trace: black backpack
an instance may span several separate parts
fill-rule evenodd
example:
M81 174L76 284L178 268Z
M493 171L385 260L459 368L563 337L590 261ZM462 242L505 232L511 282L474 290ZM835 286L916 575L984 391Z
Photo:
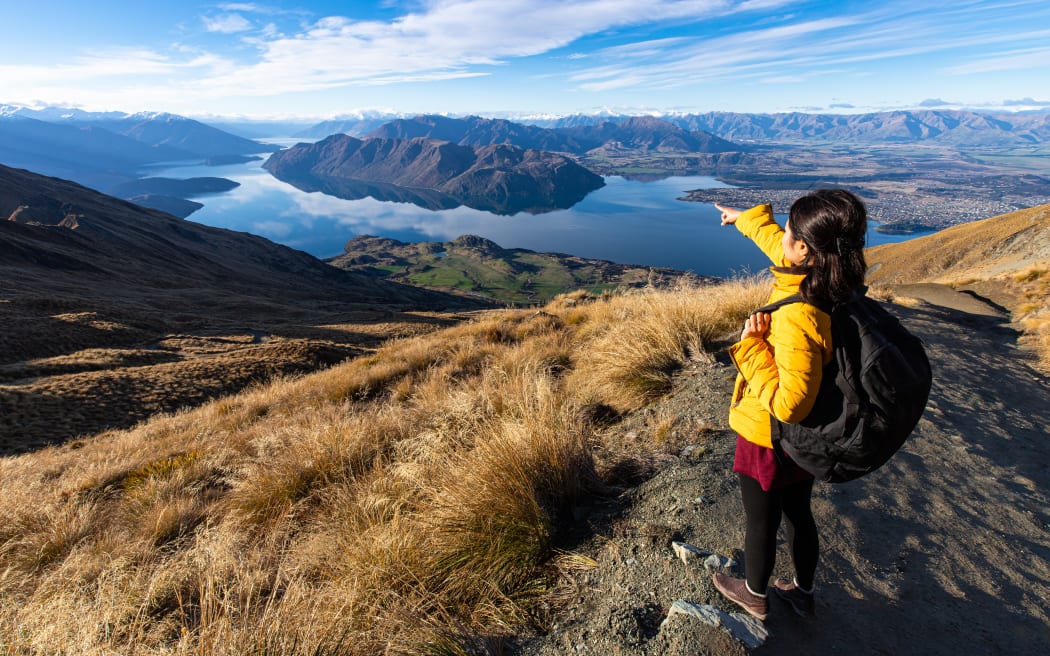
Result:
M854 479L880 467L899 449L913 430L924 411L932 384L931 367L921 341L910 333L876 301L867 297L863 287L848 300L825 309L831 317L833 358L824 369L820 390L814 408L799 424L786 424L772 418L773 444L819 480L836 483ZM797 294L754 311L771 312L784 305L805 301Z

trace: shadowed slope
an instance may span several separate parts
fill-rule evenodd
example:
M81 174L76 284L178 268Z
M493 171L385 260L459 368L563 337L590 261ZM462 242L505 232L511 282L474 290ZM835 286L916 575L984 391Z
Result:
M128 426L154 413L193 405L276 375L309 371L373 348L390 336L412 334L448 323L448 319L405 312L480 307L478 302L341 271L306 254L253 235L204 226L97 193L69 182L0 166L0 358L0 454L26 450L112 427Z

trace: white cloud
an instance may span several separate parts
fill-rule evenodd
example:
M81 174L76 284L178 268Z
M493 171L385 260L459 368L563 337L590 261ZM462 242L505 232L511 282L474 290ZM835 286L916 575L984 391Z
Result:
M243 32L253 29L253 24L241 15L234 13L229 13L216 16L207 16L201 17L207 31L228 34Z
M856 23L856 19L837 18L815 20L754 30L711 39L693 39L691 43L674 42L671 47L647 57L622 55L633 53L630 48L617 47L604 50L595 54L619 62L616 67L597 67L575 73L569 80L582 82L581 87L589 91L599 91L610 87L594 80L615 77L631 77L636 83L661 88L672 88L705 80L725 78L798 76L799 67L817 58L818 34L840 31Z
M832 66L855 77L870 74L871 68L886 60L912 58L933 53L976 52L999 43L1043 43L1050 35L1048 29L1018 30L992 24L988 6L976 2L944 12L908 9L904 4L891 2L864 12L806 20L789 17L770 27L763 20L751 29L713 38L696 37L665 44L655 41L612 47L593 53L589 60L596 62L591 68L572 71L566 77L588 92L625 86L611 82L614 77L632 78L641 88L672 89L710 81L753 79L763 82L800 81L811 78ZM949 68L945 72L961 74L997 70L1044 68L1050 60L1050 47L1027 47ZM612 60L618 64L613 68L605 65ZM1036 3L1028 3L1035 12Z
M793 0L747 0L739 5L738 9L742 11L748 11L772 9L787 5L794 4Z
M853 79L881 70L879 62L941 52L954 58L946 72L958 74L1037 68L1050 61L1046 17L1045 0L1014 0L1031 29L1018 29L1008 22L1015 19L998 4L961 0L950 7L931 9L903 0L848 5L859 9L794 10L776 8L795 4L787 0L453 0L417 0L391 3L386 8L414 7L391 20L361 20L339 15L306 21L306 13L251 2L214 3L202 20L211 52L175 44L167 51L152 41L151 47L91 53L58 65L0 65L0 89L14 89L23 98L110 98L110 105L123 104L130 93L157 106L175 100L174 106L193 106L223 99L267 96L371 86L366 102L389 102L374 87L494 76L495 80L519 58L532 58L528 72L532 81L561 85L558 94L594 92L704 89L715 95L732 81L791 82L817 77L833 69ZM557 69L530 67L550 52ZM588 37L614 46L590 52ZM223 57L222 41L237 49Z
M946 68L945 72L953 74L967 74L995 72L1013 70L1023 70L1050 67L1050 46L1040 48L1028 48L995 53L983 59L956 66Z
M253 95L329 88L342 85L368 85L472 77L485 74L476 67L504 65L509 59L541 54L567 45L584 36L609 29L667 19L700 19L726 10L727 3L721 0L660 0L643 4L632 0L587 0L572 2L546 0L451 0L429 3L420 12L406 14L390 22L362 21L336 16L320 19L298 34L273 38L265 36L252 41L259 49L259 60L224 77L205 81L204 87L225 87Z
M101 78L147 76L170 74L184 68L209 67L221 62L219 58L200 56L181 62L174 61L167 56L145 49L118 49L91 53L81 56L71 63L55 66L24 66L0 65L0 87L11 87L29 84L59 83L70 80L84 81Z

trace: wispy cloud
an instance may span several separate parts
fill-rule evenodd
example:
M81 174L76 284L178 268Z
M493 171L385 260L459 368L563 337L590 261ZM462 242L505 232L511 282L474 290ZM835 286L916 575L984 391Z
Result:
M1050 46L1046 47L1023 48L992 53L983 58L956 66L946 68L945 72L959 75L1015 70L1023 70L1035 68L1050 68Z
M998 44L1045 42L1050 36L1048 30L1017 30L991 24L999 16L992 11L1005 6L963 1L961 5L946 11L923 9L919 12L904 3L892 3L858 13L843 14L815 20L785 17L782 24L758 27L715 38L696 37L665 44L649 40L643 49L629 45L600 50L588 58L596 64L568 74L568 79L586 90L597 91L611 88L605 78L623 77L653 88L674 88L711 80L750 78L765 82L799 82L820 74L816 69L834 66L841 70L853 64L852 75L867 74L859 65L936 53L981 52ZM973 61L944 69L944 73L957 74L1038 68L1050 66L1050 47L1026 47L986 55ZM1050 17L1050 13L1037 2L1021 1L1032 11L1032 18Z
M5 85L28 84L42 84L50 82L64 82L70 80L88 80L104 78L170 75L188 69L199 69L216 70L226 61L221 58L208 54L190 55L180 61L147 49L122 48L85 54L69 63L56 66L22 66L0 65L0 81Z
M367 85L471 77L489 74L485 67L500 66L512 59L542 54L565 46L584 36L624 26L669 19L694 21L726 10L728 3L718 0L662 0L641 4L631 0L590 0L571 2L524 0L453 0L428 4L423 12L406 14L391 22L361 21L335 16L321 19L300 33L279 38L258 38L254 42L259 49L259 60L226 77L205 81L204 85L239 89L246 93L272 93L276 90L300 90L345 85ZM653 56L674 43L673 39L649 45L639 44L629 47L633 52Z
M250 21L239 14L235 13L228 13L215 16L209 16L201 17L207 31L229 34L250 31L254 26Z
M1037 100L1030 97L1026 97L1021 99L1008 99L1003 101L1003 106L1011 107L1014 106L1050 106L1050 100Z
M857 20L846 18L832 18L771 27L710 39L695 39L684 48L681 44L641 61L633 58L624 62L624 55L630 52L621 47L606 50L597 54L619 61L615 67L596 67L576 73L569 78L588 90L598 90L609 87L597 80L616 77L629 77L637 82L665 88L694 83L698 81L746 75L757 77L799 77L797 64L817 62L819 56L814 49L814 36L824 32L840 30L854 24Z
M876 3L798 3L792 0L415 0L409 3L389 1L378 14L395 18L361 19L362 13L321 17L260 2L214 2L188 22L178 44L93 51L53 65L0 65L0 89L16 88L34 98L57 93L127 97L129 88L155 102L176 98L205 100L232 97L257 97L404 83L418 84L503 75L523 60L531 78L583 97L592 92L703 89L706 94L730 82L798 84L837 73L859 79L884 65L930 54L944 55L928 73L963 76L1014 70L1046 70L1050 57L1050 7L1044 0L956 0L951 6L930 8L912 0L882 0ZM557 69L540 68L549 61L557 61ZM930 89L923 94L952 93Z

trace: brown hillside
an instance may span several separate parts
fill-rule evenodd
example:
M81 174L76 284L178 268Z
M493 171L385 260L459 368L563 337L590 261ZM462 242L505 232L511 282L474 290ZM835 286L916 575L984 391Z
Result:
M0 165L0 270L3 274L1 291L11 295L51 293L64 298L73 287L83 292L106 291L102 296L118 297L101 288L118 283L138 292L215 287L218 291L236 291L247 295L285 299L288 295L373 304L410 305L416 308L448 305L448 297L395 284L376 281L336 269L307 254L246 233L205 226L101 194L67 181ZM169 299L160 298L160 307L172 311Z
M875 247L865 252L870 268L869 283L888 288L897 297L907 297L976 314L1008 319L1023 332L1019 343L1035 352L1041 368L1050 372L1050 222L1050 204L954 227L904 243Z
M314 370L376 347L391 336L415 334L450 322L446 317L419 311L478 306L477 302L342 271L307 254L249 234L209 227L113 198L66 181L0 166L0 377L0 457L111 428L129 426L156 413L189 407L276 376Z
M934 282L950 283L973 278L990 278L1050 264L1050 204L953 227L903 243L879 246L866 250L870 270L869 281L879 284Z

